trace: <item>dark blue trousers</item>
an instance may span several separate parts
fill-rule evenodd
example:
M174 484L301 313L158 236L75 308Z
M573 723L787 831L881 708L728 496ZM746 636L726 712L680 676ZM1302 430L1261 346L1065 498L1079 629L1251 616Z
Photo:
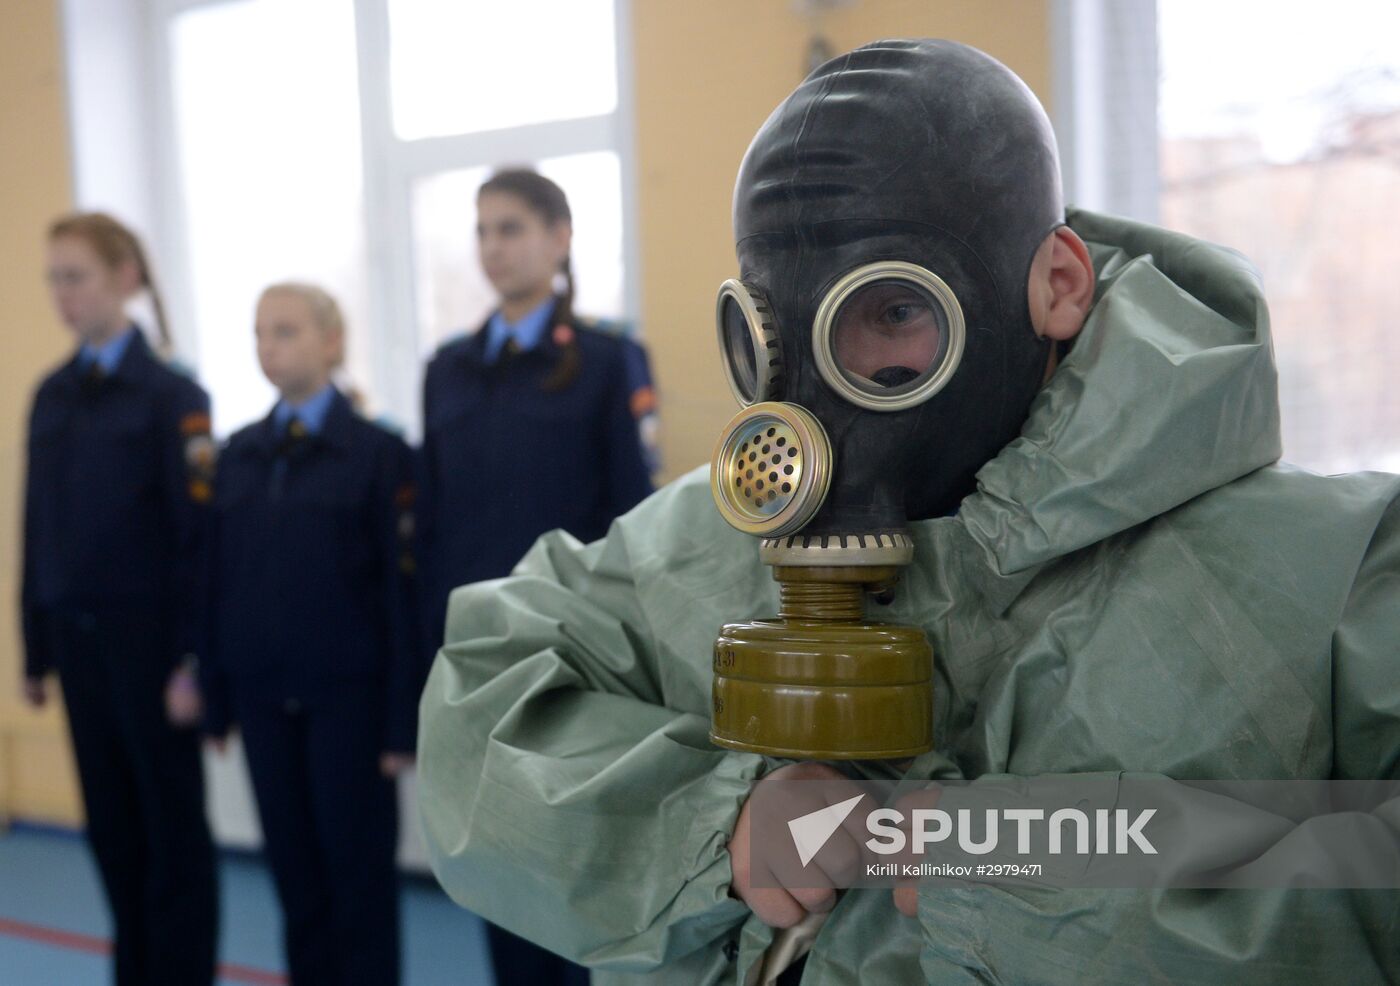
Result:
M313 703L266 699L235 681L235 705L256 798L268 857L283 910L285 948L291 981L297 986L393 986L400 981L400 942L398 879L395 863L397 808L394 782L381 776L379 766L383 733L383 695L369 686L325 694Z
M488 922L487 929L493 968L498 986L588 986L591 977L588 970Z
M165 717L163 693L170 665L162 656L163 624L153 615L125 611L76 610L53 614L50 626L87 817L86 834L96 860L113 920L116 986L208 986L214 979L218 915L215 856L206 817L200 742L197 730L175 730Z

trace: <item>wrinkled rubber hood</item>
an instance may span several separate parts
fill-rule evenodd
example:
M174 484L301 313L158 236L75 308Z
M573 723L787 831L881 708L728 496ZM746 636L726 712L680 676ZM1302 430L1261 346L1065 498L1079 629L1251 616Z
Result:
M843 533L901 528L905 520L945 515L973 489L976 471L1017 435L1043 376L1050 345L1031 328L1026 282L1037 247L1065 220L1056 146L1048 116L1022 80L991 56L951 40L880 40L833 59L811 73L763 124L748 149L739 172L732 206L740 276L765 294L782 341L786 379L782 398L815 414L829 434L837 465L831 495L807 533ZM898 411L875 412L852 406L819 377L811 335L820 301L842 275L879 261L911 262L945 281L967 325L967 342L958 367L946 387L924 403Z

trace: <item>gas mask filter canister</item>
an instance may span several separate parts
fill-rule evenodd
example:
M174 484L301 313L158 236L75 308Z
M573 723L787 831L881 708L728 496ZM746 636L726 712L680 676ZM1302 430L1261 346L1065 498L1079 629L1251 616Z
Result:
M824 531L809 536L802 533L826 502L838 464L822 421L802 406L781 401L787 368L772 310L760 288L731 279L719 289L716 326L730 388L744 409L729 422L716 446L711 467L712 494L723 517L735 528L761 538L760 559L771 566L780 585L780 612L777 618L724 625L715 644L712 741L727 748L800 759L898 759L922 753L932 746L932 650L921 628L864 621L865 594L888 594L914 551L911 539L902 529ZM963 316L954 293L937 275L915 264L888 260L861 265L837 279L826 293L813 319L811 351L822 380L844 402L871 411L901 411L920 405L942 390L956 371L966 342Z

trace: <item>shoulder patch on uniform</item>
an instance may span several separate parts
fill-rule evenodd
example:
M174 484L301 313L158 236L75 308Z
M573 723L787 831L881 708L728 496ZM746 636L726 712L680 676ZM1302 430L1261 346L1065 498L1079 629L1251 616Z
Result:
M211 418L207 412L198 411L185 414L180 420L179 425L180 433L185 436L209 435L211 428Z
M657 400L654 388L648 384L634 389L629 399L629 405L633 417L639 420L655 412L657 407Z
M210 431L211 423L208 412L197 411L186 414L180 419L179 429L183 439L183 453L187 483L187 490L191 501L201 505L211 502L213 494L213 480L217 454L215 441Z

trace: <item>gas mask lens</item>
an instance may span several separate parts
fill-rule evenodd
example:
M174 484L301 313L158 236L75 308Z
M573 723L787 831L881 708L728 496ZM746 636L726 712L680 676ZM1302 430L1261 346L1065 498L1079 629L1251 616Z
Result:
M776 394L782 371L781 347L778 333L770 308L761 293L740 281L731 279L723 282L718 296L716 309L718 336L729 386L739 404L745 407L772 399Z
M965 327L960 306L948 285L926 269L908 263L888 261L863 266L842 277L830 290L819 307L813 326L813 346L819 371L827 384L852 403L872 410L889 411L905 409L926 401L948 383L960 362L965 340Z

